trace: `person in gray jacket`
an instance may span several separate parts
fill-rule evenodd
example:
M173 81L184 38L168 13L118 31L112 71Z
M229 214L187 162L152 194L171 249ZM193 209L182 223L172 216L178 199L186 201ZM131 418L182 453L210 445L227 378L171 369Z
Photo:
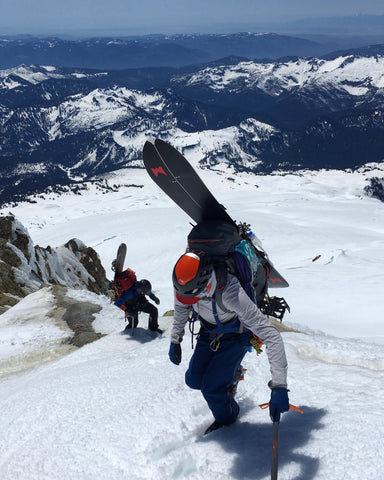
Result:
M186 383L191 389L200 389L215 419L206 433L236 421L240 408L234 397L234 385L238 379L238 374L243 357L250 346L250 340L255 333L265 345L270 366L271 379L268 385L271 389L270 416L273 421L279 421L281 413L289 410L289 404L287 384L287 363L284 346L280 333L262 313L249 297L235 276L229 274L226 286L219 286L222 290L221 302L226 312L216 303L215 293L217 286L216 275L209 257L189 252L180 257L173 270L173 282L175 290L175 305L169 357L174 364L179 365L182 357L181 346L186 324L191 314L199 319L201 326L195 350L192 356L185 377Z

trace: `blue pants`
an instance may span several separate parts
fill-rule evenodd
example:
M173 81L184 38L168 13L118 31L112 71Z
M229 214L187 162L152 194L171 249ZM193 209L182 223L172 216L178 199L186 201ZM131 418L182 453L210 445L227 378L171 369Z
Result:
M239 413L240 407L228 391L233 382L235 373L239 366L246 352L243 345L249 345L250 333L236 334L231 333L223 335L220 339L220 347L214 352L210 345L213 337L205 329L200 334L185 377L186 384L193 389L200 389L216 421L223 425L229 425L235 421Z

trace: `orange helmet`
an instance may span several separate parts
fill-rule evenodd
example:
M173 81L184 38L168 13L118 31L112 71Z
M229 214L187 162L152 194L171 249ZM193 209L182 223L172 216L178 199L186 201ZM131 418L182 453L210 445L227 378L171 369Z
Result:
M177 298L184 303L196 303L196 301L183 301L182 298L184 297L192 299L191 297L197 297L204 289L210 280L213 270L211 259L205 255L200 256L193 252L188 252L180 257L175 266L173 272L173 283L176 293Z

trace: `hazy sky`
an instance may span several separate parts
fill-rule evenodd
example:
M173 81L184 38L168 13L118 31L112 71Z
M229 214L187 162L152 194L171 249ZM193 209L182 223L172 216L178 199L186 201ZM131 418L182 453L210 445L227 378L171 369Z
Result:
M202 0L0 0L0 33L60 33L68 31L78 33L96 30L124 30L128 33L179 33L195 31L209 32L242 25L247 29L264 23L281 22L312 17L344 16L366 14L384 14L384 0Z

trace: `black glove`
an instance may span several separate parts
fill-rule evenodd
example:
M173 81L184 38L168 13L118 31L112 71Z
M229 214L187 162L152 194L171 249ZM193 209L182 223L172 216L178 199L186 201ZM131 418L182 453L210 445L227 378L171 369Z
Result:
M288 389L284 388L272 388L270 403L270 407L269 408L271 420L274 422L279 422L281 413L288 411L289 409Z
M159 305L160 301L152 292L149 296L151 300L152 300L157 304L155 305Z
M179 365L181 361L182 357L181 345L179 344L172 343L170 344L169 355L170 361L177 365Z

